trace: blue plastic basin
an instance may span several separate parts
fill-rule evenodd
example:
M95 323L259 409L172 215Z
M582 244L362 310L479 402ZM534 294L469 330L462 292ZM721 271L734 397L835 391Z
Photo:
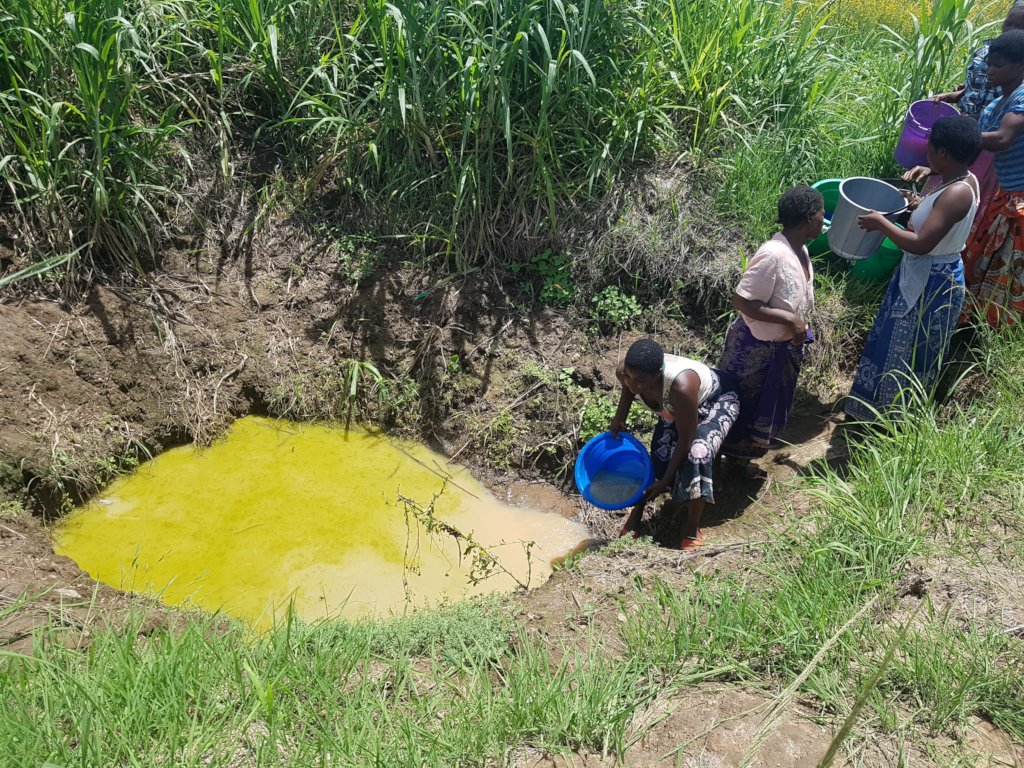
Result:
M604 432L591 439L582 449L576 461L574 475L577 488L586 500L597 507L608 510L616 510L634 505L642 498L644 490L654 482L654 469L646 447L630 434L620 431L618 440L608 432Z

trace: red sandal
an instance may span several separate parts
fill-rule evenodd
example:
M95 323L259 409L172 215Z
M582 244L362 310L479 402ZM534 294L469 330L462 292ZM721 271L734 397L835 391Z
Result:
M687 536L683 538L679 548L684 551L693 550L701 548L704 544L702 536L702 531L698 529L695 536Z

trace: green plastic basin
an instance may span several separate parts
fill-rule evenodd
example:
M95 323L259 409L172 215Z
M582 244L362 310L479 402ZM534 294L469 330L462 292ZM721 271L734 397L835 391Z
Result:
M839 189L842 179L825 179L819 181L812 185L812 188L820 192L824 200L825 214L825 218L831 220L834 211L839 199Z
M842 179L824 179L813 184L812 188L820 192L824 200L825 214L825 229L830 225L832 214L839 198L839 187ZM808 244L808 251L811 258L821 257L831 252L827 237L827 233L823 231L817 238Z
M903 258L903 251L888 238L885 238L877 253L865 259L853 262L849 274L856 279L871 282L884 282L889 280Z

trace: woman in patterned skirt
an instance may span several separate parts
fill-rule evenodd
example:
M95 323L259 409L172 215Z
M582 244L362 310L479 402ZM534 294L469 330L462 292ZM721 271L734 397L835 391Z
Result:
M858 218L863 230L882 232L904 251L903 259L892 280L865 345L845 411L850 418L867 422L905 401L904 393L921 387L927 395L935 382L964 300L964 270L960 255L969 234L979 202L979 180L967 169L977 154L982 139L977 123L967 116L941 118L932 129L927 150L930 167L943 178L943 185L921 200L910 196L911 207L915 207L908 230L902 230L875 211Z
M609 425L609 430L614 436L624 429L631 405L638 396L642 403L660 417L654 431L651 447L656 479L645 491L643 499L631 512L620 535L632 532L640 522L645 504L665 492L671 492L672 500L686 505L687 515L683 525L681 549L691 549L702 545L701 520L706 503L714 503L712 474L714 462L722 443L740 412L739 401L728 375L688 358L664 354L661 345L646 337L633 343L616 372L622 390L617 410Z
M982 148L994 153L998 189L991 201L979 213L963 255L968 298L960 324L969 324L978 313L992 326L1017 323L1024 314L1024 132L1024 31L1012 30L995 39L989 47L988 72L989 82L1002 88L1003 95L985 108L979 121Z
M778 201L778 218L783 230L761 246L751 259L734 293L732 301L739 314L728 331L720 367L735 379L741 406L740 415L722 449L722 454L740 458L758 458L778 442L778 435L786 426L806 345L815 338L807 326L807 317L813 306L813 271L806 245L820 234L824 218L824 204L821 194L803 185L787 190Z

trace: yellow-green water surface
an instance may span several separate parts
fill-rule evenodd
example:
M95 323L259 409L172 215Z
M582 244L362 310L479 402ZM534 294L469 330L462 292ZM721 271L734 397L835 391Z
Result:
M293 601L297 614L308 621L331 616L382 615L465 595L513 588L515 579L500 573L475 586L468 584L469 561L459 559L459 546L446 535L437 547L421 526L407 522L399 494L426 504L445 488L433 506L438 517L461 532L469 533L521 580L537 585L550 574L550 561L571 550L586 537L586 529L556 514L509 506L498 501L464 469L447 463L442 456L415 442L399 441L365 431L247 417L235 422L226 438L202 451L188 446L170 450L110 486L92 502L79 508L54 532L56 552L70 557L95 578L120 589L155 594L169 604L187 604L224 612L265 628ZM536 542L528 558L521 542Z

